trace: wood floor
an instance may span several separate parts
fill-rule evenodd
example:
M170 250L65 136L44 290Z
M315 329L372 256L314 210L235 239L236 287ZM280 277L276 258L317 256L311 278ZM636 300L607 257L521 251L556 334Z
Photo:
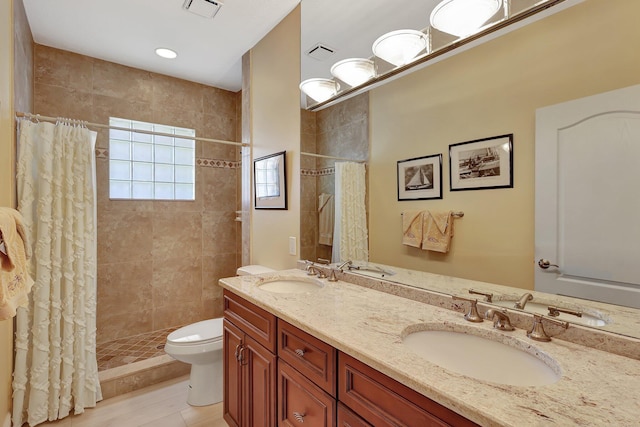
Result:
M192 407L186 403L188 386L188 376L186 376L152 386L99 402L96 408L87 409L84 414L69 417L57 421L40 424L40 426L71 427L228 427L223 418L222 403L203 407Z

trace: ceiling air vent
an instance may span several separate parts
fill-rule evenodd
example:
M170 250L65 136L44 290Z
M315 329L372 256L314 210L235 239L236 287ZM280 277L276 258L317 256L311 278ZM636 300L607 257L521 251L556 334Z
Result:
M223 1L205 0L185 0L183 7L186 10L206 18L212 18L216 15L223 4Z
M321 43L317 43L319 44L314 45L311 49L307 50L306 55L310 56L310 57L319 61L324 61L335 53L335 49L329 47Z

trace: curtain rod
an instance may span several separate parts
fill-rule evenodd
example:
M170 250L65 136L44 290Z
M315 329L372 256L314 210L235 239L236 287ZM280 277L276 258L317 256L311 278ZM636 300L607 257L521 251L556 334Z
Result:
M173 137L177 135L165 133L143 130L131 130L133 129L82 121L77 121L87 126L104 129L110 129L128 131L133 131L136 133ZM237 146L248 146L248 144L244 143L198 137L184 136L180 135L179 137L183 139L188 139L197 141L218 143ZM24 118L39 121L56 122L62 118L44 116L28 113L16 112L16 118Z
M367 163L367 160L357 160L345 158L331 156L312 153L306 152L302 152L299 154L303 155L313 157L323 158L336 160L347 161L355 162L360 163Z

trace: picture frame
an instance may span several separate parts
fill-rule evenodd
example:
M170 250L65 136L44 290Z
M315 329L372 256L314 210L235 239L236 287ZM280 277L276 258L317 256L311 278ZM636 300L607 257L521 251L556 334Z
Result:
M449 145L450 175L450 191L478 190L483 189L513 188L513 134L506 134L497 136L453 144Z
M442 154L432 155L397 161L397 191L398 201L438 199L442 199Z
M254 169L254 205L255 209L262 209L287 210L286 161L286 151L282 151L255 159L253 163Z

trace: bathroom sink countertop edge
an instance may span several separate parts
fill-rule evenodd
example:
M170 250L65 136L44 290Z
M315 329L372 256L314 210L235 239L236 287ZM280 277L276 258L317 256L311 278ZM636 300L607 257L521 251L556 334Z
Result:
M526 387L504 385L478 380L448 371L421 358L403 345L402 338L407 329L422 324L447 325L453 329L467 329L471 327L481 336L495 335L491 321L470 325L459 313L345 282L328 282L310 298L308 294L275 294L259 289L260 275L225 278L219 281L222 287L240 296L428 397L481 425L513 426L553 424L558 425L633 425L640 416L640 402L634 397L640 395L640 361L557 339L547 343L540 343L528 339L522 329L505 333L517 339L520 345L553 360L562 372L561 378L554 384ZM291 277L307 277L304 271L295 269L278 272Z

